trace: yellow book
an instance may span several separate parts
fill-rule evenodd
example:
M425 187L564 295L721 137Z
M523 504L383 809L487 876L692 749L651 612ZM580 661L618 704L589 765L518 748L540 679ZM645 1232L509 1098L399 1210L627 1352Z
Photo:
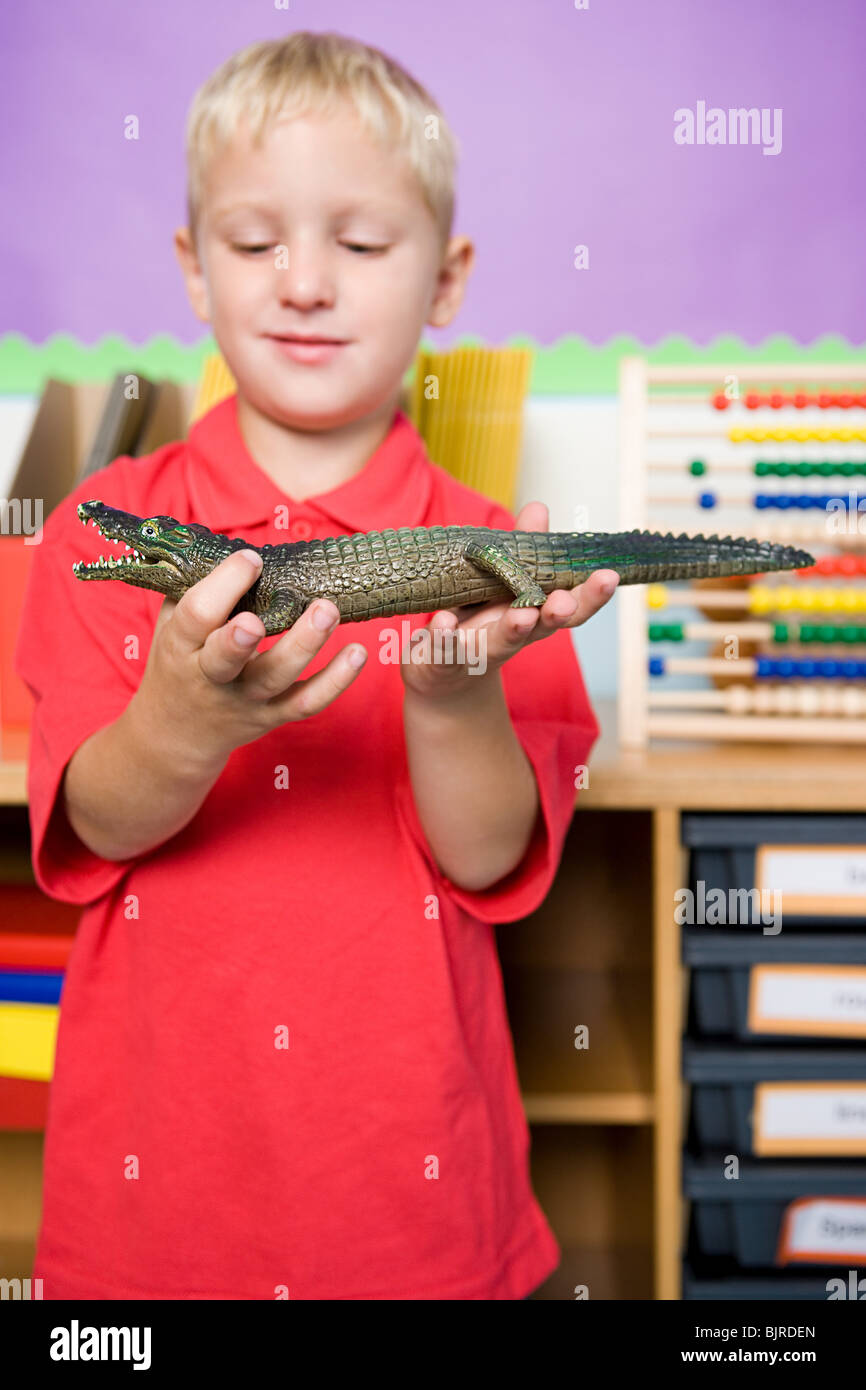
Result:
M0 1002L0 1075L38 1080L48 1080L52 1078L60 1006L56 1004L32 1004L13 1002Z

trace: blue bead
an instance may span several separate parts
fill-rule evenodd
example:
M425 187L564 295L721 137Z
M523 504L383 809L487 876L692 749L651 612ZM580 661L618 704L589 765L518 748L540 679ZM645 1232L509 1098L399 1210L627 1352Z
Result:
M766 509L769 504L769 500L766 494L756 494L754 500L754 504L757 509Z
M758 656L756 660L756 675L760 678L767 678L773 674L774 663L772 659L764 656Z
M715 494L707 492L699 494L699 506L704 509L713 509L716 505L717 499Z
M851 679L857 678L860 674L860 667L864 664L853 660L846 660L841 663L842 673L844 677Z
M649 659L649 674L652 676L661 676L665 674L665 662L664 658L657 656L651 656Z
M792 658L784 658L778 661L776 674L784 678L789 678L796 674L798 665Z
M799 674L805 678L810 678L816 676L816 662L812 659L802 659L799 663Z
M823 660L818 663L818 668L821 676L827 678L836 678L838 673L838 663L832 659Z

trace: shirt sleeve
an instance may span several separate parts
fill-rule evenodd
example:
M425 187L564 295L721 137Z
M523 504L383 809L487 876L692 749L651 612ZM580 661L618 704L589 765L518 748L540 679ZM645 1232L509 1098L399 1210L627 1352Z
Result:
M444 893L464 910L482 922L494 925L518 921L537 909L548 894L561 859L565 837L575 808L579 770L586 765L600 728L588 697L570 630L563 630L522 649L502 666L502 680L513 727L535 773L539 797L539 811L529 846L519 864L507 875L485 890L474 891L456 886L441 873L431 854L409 788L406 800L419 839ZM504 508L496 507L485 524L498 529L514 529L514 520Z
M145 593L121 582L84 582L73 577L73 561L97 559L99 543L111 553L115 548L77 518L76 503L94 496L128 510L130 504L109 485L91 475L49 515L43 526L41 543L33 548L14 656L15 670L33 695L27 775L32 859L36 883L50 898L81 905L95 902L118 883L135 860L108 861L91 852L75 834L66 816L61 789L66 766L80 744L121 715L139 684L146 663L155 617L143 600Z

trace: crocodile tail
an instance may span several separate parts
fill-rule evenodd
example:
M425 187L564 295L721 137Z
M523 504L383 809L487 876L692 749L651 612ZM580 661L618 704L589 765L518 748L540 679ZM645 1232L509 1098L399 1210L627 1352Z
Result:
M620 583L633 584L693 578L718 577L800 569L815 565L814 557L801 549L772 542L718 535L701 536L633 530L619 533L566 533L564 537L568 566L577 574L603 568L613 569L620 574Z

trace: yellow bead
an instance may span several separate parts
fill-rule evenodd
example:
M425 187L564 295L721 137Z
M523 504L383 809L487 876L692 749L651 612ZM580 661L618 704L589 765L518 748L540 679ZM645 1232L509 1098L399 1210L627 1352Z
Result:
M650 608L660 609L665 607L668 601L667 590L664 585L656 584L650 584L647 589L647 603Z
M771 606L771 594L768 586L759 584L749 587L748 606L751 611L757 613L765 613L769 611Z
M792 439L798 442L807 442L810 438L810 431L805 428L798 428L791 431Z
M748 437L748 433L741 428L732 428L729 432L729 437L732 442L744 442Z

